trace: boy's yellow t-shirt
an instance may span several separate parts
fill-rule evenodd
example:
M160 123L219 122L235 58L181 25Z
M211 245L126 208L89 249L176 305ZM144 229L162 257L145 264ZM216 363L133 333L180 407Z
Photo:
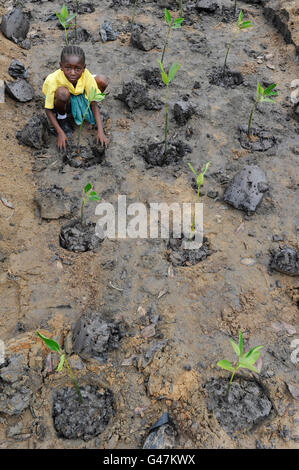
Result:
M47 76L44 82L42 90L46 98L45 101L45 109L54 109L54 104L55 92L61 85L67 88L71 94L76 95L81 95L84 91L86 99L89 90L96 88L97 92L101 93L94 78L86 67L77 83L75 88L72 83L68 81L63 71L59 69Z

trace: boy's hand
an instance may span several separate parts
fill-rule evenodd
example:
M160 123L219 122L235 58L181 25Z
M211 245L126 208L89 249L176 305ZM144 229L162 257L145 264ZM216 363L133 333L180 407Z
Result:
M102 132L98 131L97 136L97 143L100 142L102 147L104 146L107 147L109 143L109 140Z
M67 138L64 132L62 131L58 133L57 142L58 149L61 150L63 148L65 151L66 149L66 142Z

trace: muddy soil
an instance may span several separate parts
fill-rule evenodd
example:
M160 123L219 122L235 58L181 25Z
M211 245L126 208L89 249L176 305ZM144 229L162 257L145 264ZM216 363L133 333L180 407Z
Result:
M28 72L28 83L35 89L32 100L22 104L7 94L1 107L0 154L0 289L1 297L0 338L5 344L5 361L0 368L0 448L148 448L152 446L186 448L299 448L298 369L299 324L298 319L298 177L295 172L299 151L299 125L290 100L290 83L298 77L295 36L288 42L263 15L263 6L254 2L238 2L248 20L256 25L235 40L228 55L228 69L242 75L244 81L236 86L223 87L209 83L211 71L222 65L226 49L234 30L230 0L185 2L186 23L171 33L165 58L166 70L175 60L182 65L169 88L169 140L185 142L187 133L191 152L166 166L149 165L136 150L150 142L157 144L163 141L165 91L154 72L152 81L143 70L157 68L166 32L163 3L168 3L173 16L178 15L178 2L140 2L135 21L142 31L156 32L159 40L154 48L144 51L131 44L128 26L134 2L115 0L92 1L93 8L83 8L77 22L92 36L82 35L88 70L109 76L109 93L102 106L110 115L105 128L110 144L101 163L85 168L66 165L56 147L56 137L49 134L42 118L35 118L37 132L31 145L29 139L20 140L20 132L32 117L43 115L42 84L47 75L58 68L60 51L64 45L64 34L51 14L62 6L58 1L36 3L23 0L23 10L30 15L30 29L19 45L1 34L0 79L12 81L8 71L12 58L21 62ZM80 200L84 186L90 181L102 200L117 206L118 195L126 195L127 202L166 202L195 202L194 179L187 162L200 171L207 161L211 162L199 195L204 207L204 234L208 240L210 253L197 263L175 266L168 260L169 241L162 239L105 239L95 251L76 252L65 250L59 243L60 230L69 221L70 211L56 218L42 218L37 200L41 189L59 187L69 201ZM243 332L245 350L262 344L260 373L254 375L244 369L236 374L236 403L248 395L256 394L256 401L249 403L256 418L251 429L244 427L233 434L231 419L224 413L219 416L214 388L206 384L227 384L230 374L215 365L223 358L235 361L229 338L237 341L240 328ZM251 215L223 201L225 191L238 172L248 165L257 165L265 175L269 188ZM276 104L262 103L255 111L251 127L270 133L276 144L260 150L240 143L240 126L246 126L255 95L257 80L263 85L277 83ZM90 420L78 412L73 421L60 417L73 409L74 389L66 372L56 372L58 358L45 347L35 333L36 329L60 343L90 406L85 404ZM76 324L94 311L105 315L106 327L96 321L94 344L104 350L104 361L81 353L91 346L78 348L73 332ZM187 94L197 110L185 124L177 124L173 114L173 105ZM119 34L116 40L101 42L100 26L107 20ZM95 131L85 122L82 132L82 146L87 146ZM85 219L96 223L95 204L90 201L86 206ZM7 14L11 1L0 1L0 14ZM167 412L170 420L152 430L153 425ZM72 207L72 218L80 218L79 205ZM140 94L136 98L131 85L137 81ZM244 407L240 405L237 414L246 421ZM118 98L126 90L127 105ZM257 399L264 392L262 411ZM243 380L252 382L238 389ZM92 420L95 415L101 420L100 425ZM112 334L113 348L108 346Z

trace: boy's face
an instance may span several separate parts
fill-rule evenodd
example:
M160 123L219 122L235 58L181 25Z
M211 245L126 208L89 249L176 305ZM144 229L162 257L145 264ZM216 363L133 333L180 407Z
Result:
M67 56L64 61L60 63L60 67L61 69L64 73L67 79L75 86L78 80L81 76L84 71L85 67L86 66L82 64L80 57L79 57L75 55L70 55L72 56Z

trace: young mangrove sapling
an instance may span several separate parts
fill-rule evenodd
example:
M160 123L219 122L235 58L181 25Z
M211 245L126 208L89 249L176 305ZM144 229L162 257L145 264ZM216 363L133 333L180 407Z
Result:
M168 26L168 29L164 45L161 59L161 63L163 63L163 61L166 49L168 42L169 36L172 29L176 29L181 28L181 24L184 20L184 18L177 18L173 20L171 17L170 13L165 7L165 20Z
M61 350L59 344L55 341L44 336L37 330L36 333L43 341L50 350L58 353L60 357L60 361L57 368L57 371L61 371L63 367L64 363L65 364L71 377L74 386L77 394L81 403L83 402L83 399L78 385L76 381L72 371L69 365L64 353L63 354Z
M250 134L251 124L253 113L257 104L260 103L264 102L268 102L275 103L275 101L269 97L278 95L277 91L273 91L273 89L278 85L276 84L272 84L265 89L261 86L259 82L257 82L256 98L252 107L249 118L248 124L248 128L247 133L249 137Z
M210 164L208 161L204 169L201 173L197 174L196 172L190 163L188 163L189 166L194 175L195 175L197 187L197 195L196 202L197 204L199 200L199 196L200 188L204 181L204 176ZM191 237L192 239L192 235L195 230L195 215L194 213L191 229Z
M55 11L55 13L64 29L65 33L65 39L66 45L68 45L67 30L69 28L74 25L71 23L70 23L73 18L76 18L76 13L74 13L69 16L67 7L64 4L61 9L60 13L59 13Z
M253 26L251 22L252 21L242 21L243 16L243 12L241 10L236 24L236 28L232 38L227 48L225 58L223 69L223 74L225 74L225 71L228 54L232 43L240 31L249 28Z
M89 201L98 201L101 199L100 198L94 190L92 190L92 185L89 181L84 188L84 193L82 198L81 207L81 224L83 228L85 224L84 221L84 205Z
M163 83L165 84L166 88L166 104L165 125L165 148L164 155L165 157L168 149L168 143L167 139L168 131L168 91L169 83L172 81L181 65L181 64L178 65L176 61L169 69L168 76L165 72L161 61L158 58L158 61L160 68Z
M250 370L258 374L258 371L254 365L258 359L260 354L260 350L264 346L256 346L246 353L243 352L243 338L241 330L239 333L239 345L237 345L231 338L230 341L234 350L238 357L236 365L234 366L227 360L221 360L216 364L223 369L227 370L232 372L228 387L227 396L229 393L232 381L236 372L240 368L245 368Z
M77 145L79 151L79 148L81 132L84 120L87 112L92 102L99 102L103 100L105 98L106 94L104 93L98 93L96 89L94 88L92 89L91 89L87 95L88 104L83 115L83 118L79 128L78 134L78 138Z

